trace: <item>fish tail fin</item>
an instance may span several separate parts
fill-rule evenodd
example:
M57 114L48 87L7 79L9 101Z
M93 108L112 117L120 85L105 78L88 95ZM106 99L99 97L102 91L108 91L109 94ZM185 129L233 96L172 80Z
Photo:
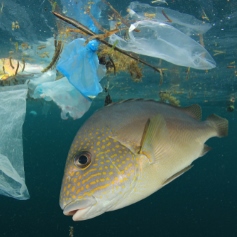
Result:
M224 137L228 135L228 120L218 116L214 114L210 115L207 119L207 122L210 126L214 128L217 134L217 137Z

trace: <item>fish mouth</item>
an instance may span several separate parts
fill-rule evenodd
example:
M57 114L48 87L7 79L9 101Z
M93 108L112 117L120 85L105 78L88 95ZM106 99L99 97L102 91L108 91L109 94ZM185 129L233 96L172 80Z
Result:
M84 219L83 217L92 207L93 206L97 203L95 198L93 197L89 197L85 199L81 199L79 200L73 201L67 204L63 209L63 211L64 215L69 216L73 216L73 218L71 218L75 221L79 220L83 220Z

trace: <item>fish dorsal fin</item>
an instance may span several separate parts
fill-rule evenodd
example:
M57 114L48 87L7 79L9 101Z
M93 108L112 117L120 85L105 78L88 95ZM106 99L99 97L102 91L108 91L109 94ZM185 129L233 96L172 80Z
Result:
M140 154L144 154L149 160L150 164L151 163L155 162L155 159L159 157L159 155L163 152L162 139L164 142L166 135L167 137L168 133L165 120L163 116L159 114L158 114L147 121L141 141L141 148L139 152Z
M148 101L153 102L159 103L159 102L153 99L149 99L139 98L128 98L130 99L123 100L116 102L111 103L106 106L107 107L119 104L122 104L127 102L136 101L145 101L150 102Z
M165 181L163 184L163 186L166 185L171 182L175 179L179 177L181 175L189 170L194 166L192 165L190 165L181 170L176 173L170 177L166 180Z
M198 120L201 120L202 116L202 111L201 107L197 104L193 104L193 105L187 107L181 108L180 109L184 112L188 114L190 116Z

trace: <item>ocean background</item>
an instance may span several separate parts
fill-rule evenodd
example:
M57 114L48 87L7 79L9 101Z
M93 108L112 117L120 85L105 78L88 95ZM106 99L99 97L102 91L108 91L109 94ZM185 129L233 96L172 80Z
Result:
M237 78L233 69L226 68L229 63L236 60L237 50L237 1L216 1L212 0L184 1L167 0L170 8L193 15L200 19L200 9L204 9L214 27L204 35L206 49L213 55L213 50L218 49L226 52L214 57L217 64L216 68L207 72L191 69L189 79L186 79L186 69L163 62L170 69L165 73L163 85L159 85L159 75L150 69L144 67L144 75L141 83L134 83L128 74L120 74L113 79L112 83L114 87L110 92L113 102L131 98L146 98L159 99L158 92L170 90L175 87L178 92L175 96L180 100L182 107L197 103L203 108L203 120L209 115L215 113L229 120L229 136L221 139L213 138L206 143L213 149L204 156L196 160L192 169L151 196L137 203L117 211L109 212L90 220L79 222L73 222L71 217L64 216L59 206L59 193L67 154L74 137L82 124L95 111L104 106L105 93L101 93L94 101L88 112L80 119L75 120L69 119L64 121L60 117L60 109L52 102L46 102L42 100L27 100L27 108L23 131L24 160L26 184L30 194L30 200L22 201L0 195L0 237L69 237L69 227L72 226L74 230L74 236L99 237L205 237L237 237L237 229L237 118L236 110L228 113L227 109L230 103L230 98L236 97L237 85ZM47 1L36 1L30 0L16 1L8 1L22 5L26 11L40 13L30 17L34 26L34 37L41 40L51 36L52 32L48 26L53 27L53 18L49 12L50 6ZM1 28L0 33L1 54L7 51L9 35ZM109 2L118 10L125 10L130 1L119 1L114 0ZM41 22L41 13L48 22ZM38 32L37 29L40 25L46 28ZM106 86L106 77L101 83Z

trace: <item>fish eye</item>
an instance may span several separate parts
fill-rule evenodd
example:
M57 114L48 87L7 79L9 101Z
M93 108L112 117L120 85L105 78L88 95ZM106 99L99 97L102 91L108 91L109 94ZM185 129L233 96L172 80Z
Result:
M83 151L79 153L80 154L75 155L74 160L74 164L79 168L86 168L91 162L91 153L90 153L86 151Z

